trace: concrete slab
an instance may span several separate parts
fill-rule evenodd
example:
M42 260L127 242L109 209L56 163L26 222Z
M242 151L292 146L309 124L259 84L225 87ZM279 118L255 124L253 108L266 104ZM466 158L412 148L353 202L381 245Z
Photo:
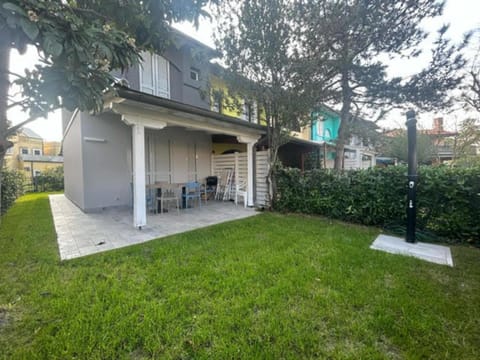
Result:
M453 260L451 254L450 248L446 246L418 242L416 243L408 243L402 238L380 234L370 247L371 249L383 251L390 253L411 256L427 261L438 264L452 266L453 268Z
M162 214L147 214L147 225L140 230L133 228L133 215L131 209L108 209L99 213L91 213L87 214L83 212L62 194L49 195L50 204L56 231L60 257L63 260L79 257L141 243L155 239L233 220L241 219L259 214L254 209L237 206L231 202L211 201L199 208L181 210L179 214L175 211Z

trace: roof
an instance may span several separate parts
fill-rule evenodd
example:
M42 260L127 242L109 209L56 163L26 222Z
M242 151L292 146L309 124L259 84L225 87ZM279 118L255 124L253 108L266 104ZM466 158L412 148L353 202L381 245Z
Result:
M43 140L43 138L35 132L29 128L23 127L20 131L22 134L30 138L34 138Z
M170 30L172 34L172 39L178 41L178 38L185 40L193 45L200 47L207 51L213 55L220 55L218 51L218 50L215 49L206 44L205 44L198 40L194 38L175 28L171 27Z
M59 163L63 163L64 161L63 156L59 156L37 155L20 155L20 159L24 161L33 162L40 162Z
M424 130L419 130L419 132L425 134L434 136L445 137L458 135L458 133L453 131L449 131L441 129L426 129Z
M169 109L183 112L194 115L197 115L239 126L250 128L258 131L263 134L266 130L266 126L252 123L205 109L176 101L148 94L120 86L116 86L117 92L119 97L151 105L158 106Z

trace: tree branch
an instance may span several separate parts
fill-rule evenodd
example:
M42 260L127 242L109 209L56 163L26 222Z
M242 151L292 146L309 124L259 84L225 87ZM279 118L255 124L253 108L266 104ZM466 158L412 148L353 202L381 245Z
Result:
M7 106L7 110L9 110L14 107L23 105L27 104L29 102L25 100L20 100L22 101L18 101L8 104ZM26 106L22 106L24 107Z
M27 124L41 117L42 116L34 116L22 122L7 129L5 136L5 138L12 135L18 130Z

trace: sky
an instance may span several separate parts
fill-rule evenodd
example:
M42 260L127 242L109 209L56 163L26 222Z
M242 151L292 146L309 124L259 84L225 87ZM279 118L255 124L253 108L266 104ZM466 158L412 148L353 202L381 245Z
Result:
M461 41L465 33L475 28L480 28L480 0L448 0L442 17L427 21L423 25L425 29L433 33L442 25L446 23L450 24L450 28L447 34L453 41L457 42ZM47 140L61 141L62 135L60 112L58 111L49 115L47 119L39 119L26 125ZM430 128L434 117L443 117L447 128L454 130L459 121L469 115L459 110L449 114L443 113L433 113L417 114L420 128ZM389 71L392 76L407 76L420 70L428 61L428 50L423 56L413 61L392 61L389 66ZM198 31L189 23L176 24L175 27L190 36L214 48L212 36L213 28L212 24L205 20L201 22ZM22 56L13 51L11 55L11 72L23 72L25 68L32 68L38 58L35 49L31 48ZM378 124L383 127L392 128L403 127L405 120L403 114L397 112L389 115L387 119ZM13 124L19 123L28 117L20 111L10 111L9 116ZM473 51L469 51L469 55L473 56Z

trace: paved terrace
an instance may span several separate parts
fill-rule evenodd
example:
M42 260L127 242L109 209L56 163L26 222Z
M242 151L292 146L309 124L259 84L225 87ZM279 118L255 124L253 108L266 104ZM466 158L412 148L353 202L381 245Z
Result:
M181 210L179 215L176 210L162 214L152 214L147 216L147 225L140 230L134 228L131 209L109 209L99 213L91 213L87 214L82 211L62 194L56 194L49 196L58 242L60 258L65 260L145 242L151 240L200 228L233 220L249 217L258 214L254 209L246 208L240 205L237 206L231 202L209 201L207 205L197 208Z

